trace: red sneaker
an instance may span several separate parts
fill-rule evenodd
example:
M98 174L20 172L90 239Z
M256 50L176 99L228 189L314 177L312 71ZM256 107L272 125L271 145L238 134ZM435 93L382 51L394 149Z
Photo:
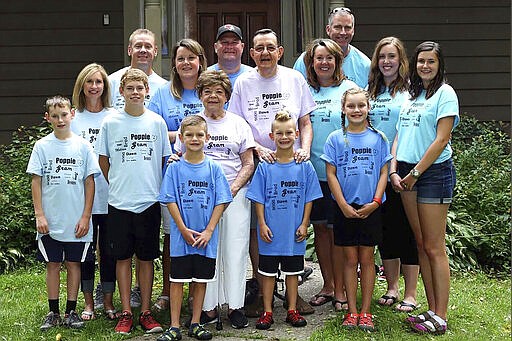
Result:
M358 314L348 313L345 316L345 318L342 324L342 327L348 329L353 329L357 327L358 323Z
M127 311L122 311L124 312L120 315L119 320L115 328L115 332L121 334L129 334L133 328L133 314Z
M261 330L265 330L270 328L273 323L274 323L273 316L272 312L263 312L259 318L256 324L256 328Z
M359 316L359 321L358 325L359 329L366 331L373 332L375 329L374 324L372 320L372 314L368 313L361 313Z
M142 313L141 312L139 319L139 323L142 329L147 333L159 333L163 332L163 329L159 323L152 317L151 312L148 310Z
M298 310L288 310L286 320L287 324L288 323L294 327L303 327L307 325L307 321L299 314Z

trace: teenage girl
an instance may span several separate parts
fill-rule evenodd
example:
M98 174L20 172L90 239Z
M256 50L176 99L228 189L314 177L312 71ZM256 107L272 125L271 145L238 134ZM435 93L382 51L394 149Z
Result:
M370 305L375 281L374 248L382 239L381 205L385 200L385 190L388 172L388 162L392 157L389 151L389 145L384 135L374 129L369 120L369 94L362 89L353 88L346 91L342 98L342 116L341 129L334 131L327 139L322 157L326 162L327 182L338 207L334 220L334 247L341 247L345 260L343 268L345 286L349 311L346 315L343 324L344 328L352 329L358 327L363 330L374 331ZM360 276L362 299L360 314L357 313L356 298L358 283L357 269L359 263L361 268ZM344 127L347 119L348 127Z
M379 245L379 249L384 268L387 284L387 292L378 299L378 304L385 306L392 306L400 298L399 284L400 268L404 276L405 287L403 299L394 308L403 312L411 312L417 308L417 285L419 269L417 246L412 230L409 224L400 198L400 194L393 189L391 182L391 177L397 177L397 173L390 173L386 190L386 202L382 205L383 223L383 240ZM372 57L369 81L369 87L371 110L369 114L373 126L384 133L391 144L394 140L399 113L403 103L408 99L409 77L409 64L403 43L397 37L385 37L377 43Z
M446 83L444 61L440 44L428 41L420 44L416 47L411 63L409 100L402 108L397 126L398 130L393 149L396 145L396 158L390 166L391 173L398 172L391 180L395 190L400 191L403 204L417 243L420 268L427 298L429 310L406 320L411 323L413 329L422 333L439 334L445 333L447 326L446 320L450 281L450 273L448 260L445 248L445 238L448 209L452 199L456 178L450 143L451 134L459 121L459 108L457 95L452 87Z

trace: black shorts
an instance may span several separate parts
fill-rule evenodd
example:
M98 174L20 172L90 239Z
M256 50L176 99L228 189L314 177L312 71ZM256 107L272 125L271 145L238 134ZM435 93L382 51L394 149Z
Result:
M375 246L381 243L382 239L382 215L380 206L365 219L346 218L339 207L337 205L334 226L334 244L338 246ZM356 209L359 209L362 205L352 204L350 205Z
M314 200L310 217L310 222L313 224L326 224L331 229L334 219L333 211L334 212L337 205L333 198L329 187L327 181L320 181L320 186L322 191L323 197L318 199Z
M201 282L203 283L215 281L216 259L195 254L193 255L189 255L178 257L171 257L170 268L170 282Z
M145 261L153 260L159 257L159 238L161 214L160 208L160 204L156 202L141 213L134 213L129 211L119 210L109 204L108 211L107 227L105 237L108 244L108 252L115 260L123 260L131 258L135 254L140 260Z
M89 246L93 243L89 242L64 242L53 239L49 234L41 237L37 243L38 249L36 258L40 261L45 262L52 262L61 263L62 261L79 262L84 262L92 260L94 256L93 249Z
M299 275L304 269L304 256L275 256L263 255L259 255L258 273L270 277L278 277L279 264L281 272L285 275Z

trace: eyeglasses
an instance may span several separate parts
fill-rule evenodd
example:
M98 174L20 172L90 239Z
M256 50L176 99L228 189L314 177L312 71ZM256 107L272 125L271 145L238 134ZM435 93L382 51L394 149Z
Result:
M278 48L279 47L272 45L268 45L270 46L258 46L254 47L254 50L258 53L263 53L265 49L270 53L271 53L275 52Z
M349 14L354 15L352 11L349 8L345 7L338 7L333 9L329 12L329 14L330 16L336 13L342 11L340 12L345 12Z

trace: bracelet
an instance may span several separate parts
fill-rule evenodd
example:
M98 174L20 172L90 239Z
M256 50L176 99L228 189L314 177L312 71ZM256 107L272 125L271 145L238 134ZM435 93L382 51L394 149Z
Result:
M374 197L372 201L375 202L380 206L382 205L382 199L380 198Z
M395 172L391 172L389 175L390 178L391 176L391 175L395 174L399 175L397 171L393 171Z

